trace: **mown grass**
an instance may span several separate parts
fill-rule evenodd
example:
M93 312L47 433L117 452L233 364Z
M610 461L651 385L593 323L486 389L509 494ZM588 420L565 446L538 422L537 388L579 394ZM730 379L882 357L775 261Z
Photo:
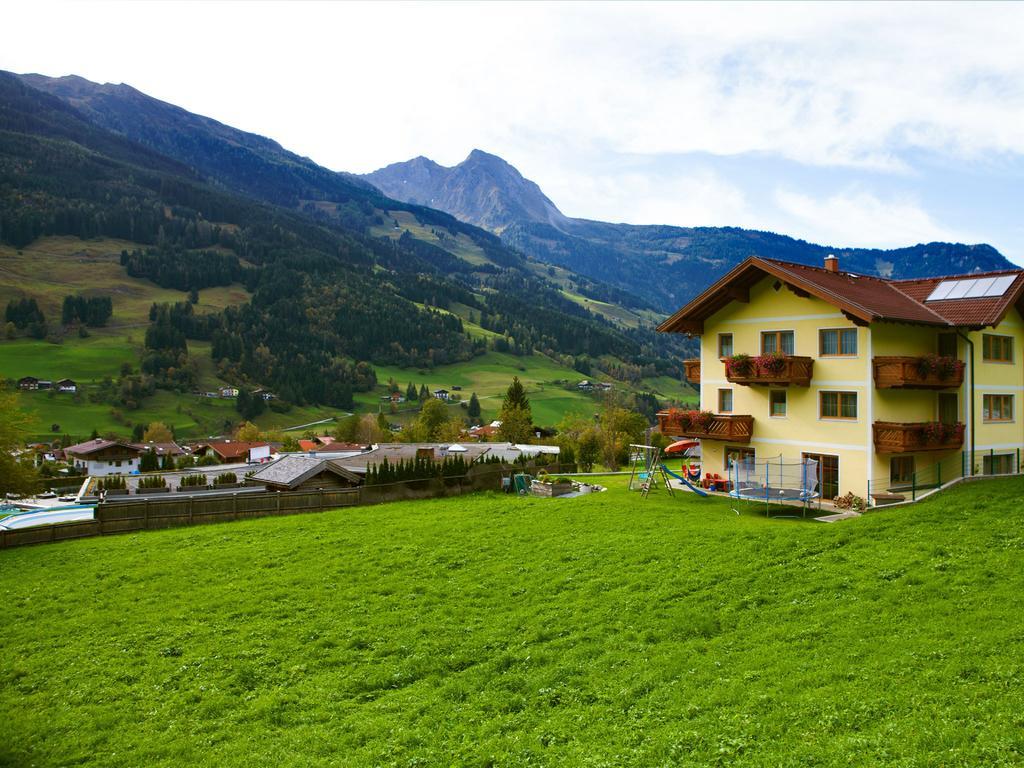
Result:
M0 761L10 765L249 766L583 765L587 766L1018 765L1024 752L1020 596L1024 590L1023 480L1007 479L964 485L919 506L879 511L834 526L733 514L727 500L653 495L643 502L615 477L608 493L571 500L520 499L492 494L88 540L0 552L0 592L5 606L0 673Z

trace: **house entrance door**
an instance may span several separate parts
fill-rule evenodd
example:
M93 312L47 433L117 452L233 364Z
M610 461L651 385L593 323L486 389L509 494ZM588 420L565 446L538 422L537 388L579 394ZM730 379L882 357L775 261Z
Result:
M810 453L804 452L802 458L818 461L819 479L819 490L822 500L830 501L839 495L839 457L834 455Z

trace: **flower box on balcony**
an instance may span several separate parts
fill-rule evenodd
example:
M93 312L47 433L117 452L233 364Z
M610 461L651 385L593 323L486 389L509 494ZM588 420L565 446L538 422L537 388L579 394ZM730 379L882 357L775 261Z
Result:
M749 415L718 415L705 412L669 410L658 413L659 426L662 433L676 437L685 437L699 439L720 440L741 443L748 443L752 437L753 417Z
M922 357L902 356L877 356L873 358L873 368L876 388L933 389L943 389L958 388L963 384L964 370L964 363L954 358L930 355Z
M786 385L809 386L813 373L814 360L810 357L775 354L769 354L756 357L751 357L744 355L736 355L725 360L726 379L732 383L744 385Z
M880 453L902 453L957 450L963 446L964 427L962 423L921 422L903 423L878 421L873 424L873 437L876 450Z
M685 377L688 382L694 384L699 384L701 379L701 363L700 359L689 359L684 361Z

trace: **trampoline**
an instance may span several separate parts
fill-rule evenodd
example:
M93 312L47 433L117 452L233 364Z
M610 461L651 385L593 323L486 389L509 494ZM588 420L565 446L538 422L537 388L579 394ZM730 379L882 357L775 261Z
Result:
M729 495L739 499L765 502L765 514L770 514L771 503L792 506L802 506L803 515L816 499L820 508L819 475L818 461L810 459L786 461L780 456L763 460L749 459L731 462L728 473L731 486Z

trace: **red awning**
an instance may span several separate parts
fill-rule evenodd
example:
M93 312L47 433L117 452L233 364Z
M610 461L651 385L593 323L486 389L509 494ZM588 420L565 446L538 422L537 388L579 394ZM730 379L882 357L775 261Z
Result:
M700 442L693 440L681 440L673 443L666 447L665 452L666 454L677 453L681 453L691 448L698 446Z

